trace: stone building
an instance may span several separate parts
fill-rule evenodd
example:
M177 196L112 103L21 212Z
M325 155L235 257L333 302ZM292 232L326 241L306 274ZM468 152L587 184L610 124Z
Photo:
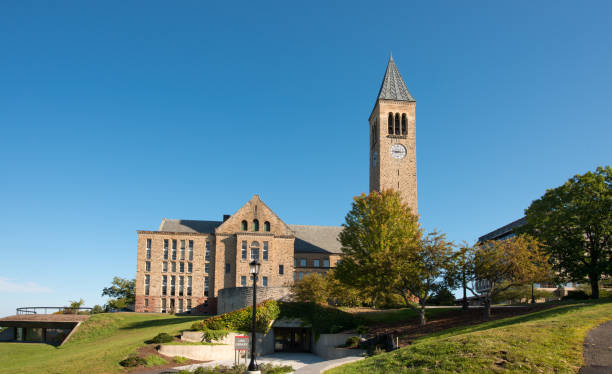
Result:
M249 262L256 258L262 263L258 285L264 297L280 298L287 293L287 286L297 279L314 272L324 274L341 260L342 252L338 237L342 226L287 225L256 195L234 214L225 216L219 221L163 219L158 231L138 231L136 291L135 312L170 312L217 313L219 309L226 311L244 304L248 293L238 288L250 286ZM370 191L386 189L399 190L405 202L417 213L415 103L391 56L376 101L369 119L370 149Z

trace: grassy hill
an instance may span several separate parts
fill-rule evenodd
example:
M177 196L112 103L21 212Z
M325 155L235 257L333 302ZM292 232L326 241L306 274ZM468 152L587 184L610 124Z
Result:
M572 303L530 314L493 321L477 325L448 330L419 339L411 345L393 352L381 354L352 364L344 365L326 372L328 374L369 373L447 373L454 372L477 373L495 372L522 373L576 373L582 364L582 344L588 330L612 318L612 302L608 301Z
M63 346L58 348L45 344L27 343L0 343L0 373L14 374L23 373L52 373L73 374L86 373L90 374L101 373L112 373L124 371L118 362L140 346L144 345L144 341L150 339L162 331L173 334L185 329L189 329L192 323L203 317L181 317L158 314L120 313L94 315L81 325L70 340Z

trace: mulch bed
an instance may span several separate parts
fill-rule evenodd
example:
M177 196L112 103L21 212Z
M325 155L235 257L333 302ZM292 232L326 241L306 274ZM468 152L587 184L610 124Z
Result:
M160 344L148 344L144 346L139 348L136 353L141 357L144 358L150 355L155 355L163 358L168 361L168 364L152 367L140 367L134 368L129 371L131 373L145 374L154 373L158 373L163 370L178 367L194 364L208 362L208 361L189 360L183 363L176 363L172 361L173 357L164 356L159 354L156 348ZM180 342L181 340L175 337L174 340L176 342Z
M369 334L393 334L394 337L399 337L399 345L402 347L410 344L416 339L432 333L451 328L474 325L484 322L482 308L471 308L465 311L461 310L448 311L449 313L435 316L428 320L426 325L421 327L416 320L408 322L379 323L371 326L369 330ZM522 306L510 307L492 307L490 321L515 316L526 314L551 308L556 305L547 305Z

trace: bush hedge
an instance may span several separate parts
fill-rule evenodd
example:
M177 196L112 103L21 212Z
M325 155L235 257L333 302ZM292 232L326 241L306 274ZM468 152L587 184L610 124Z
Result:
M312 330L315 335L315 339L318 339L319 335L323 333L336 333L347 330L353 329L364 323L361 319L349 313L345 312L333 307L319 305L315 303L295 302L279 302L280 312L280 317L291 318L298 318L312 326Z
M132 354L125 359L119 362L120 365L124 367L134 367L146 365L146 360L141 357L135 354Z
M252 307L247 307L227 313L212 317L202 321L198 321L192 324L192 329L201 331L210 330L250 331L252 322ZM280 312L278 303L274 300L267 300L257 305L256 318L256 331L265 333L269 331L272 321L278 318Z
M164 333L160 333L157 335L148 342L155 344L156 344L172 342L174 338L170 334Z

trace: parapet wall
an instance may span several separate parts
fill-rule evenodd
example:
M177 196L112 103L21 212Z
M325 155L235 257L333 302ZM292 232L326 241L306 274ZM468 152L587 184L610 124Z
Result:
M217 313L220 314L226 313L252 305L252 301L253 291L252 287L236 287L234 288L225 288L218 291L217 306ZM257 302L259 303L263 301L272 299L277 300L285 300L289 298L290 291L289 287L257 287Z

